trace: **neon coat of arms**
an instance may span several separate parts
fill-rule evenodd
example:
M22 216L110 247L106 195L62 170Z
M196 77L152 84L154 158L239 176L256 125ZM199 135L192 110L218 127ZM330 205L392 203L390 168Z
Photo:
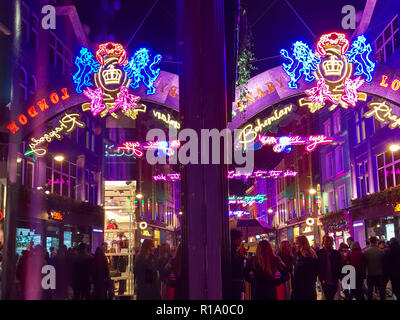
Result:
M146 105L140 103L141 97L129 93L129 87L136 89L142 84L147 88L146 95L151 95L155 93L154 83L160 74L160 68L154 68L161 60L162 56L158 54L151 59L149 50L145 48L141 48L135 52L131 59L128 61L126 52L122 45L118 43L108 42L109 43L100 44L95 54L96 61L92 52L87 48L81 48L80 55L75 58L75 63L77 70L72 78L76 88L76 93L82 93L91 101L82 105L83 111L91 111L94 116L100 115L102 117L109 115L118 118L117 112L119 111L131 119L136 119L138 112L146 112Z

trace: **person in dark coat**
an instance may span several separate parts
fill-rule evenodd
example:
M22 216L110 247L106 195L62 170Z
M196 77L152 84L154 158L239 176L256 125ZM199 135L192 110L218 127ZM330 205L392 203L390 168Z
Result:
M333 238L327 235L323 236L323 248L317 251L318 260L319 268L318 275L326 300L334 300L334 296L338 289L338 281L341 276L342 262L341 254L337 250L333 249Z
M399 242L395 237L390 239L389 247L385 250L384 255L384 274L391 282L392 286L392 290L397 299L400 300L400 246Z
M170 273L171 267L171 260L172 258L170 252L170 247L168 243L163 243L160 247L159 255L157 261L157 266L159 271L161 284L161 298L164 299L166 298L166 287L168 282L168 278Z
M368 300L372 300L373 296L374 288L376 288L379 292L380 300L385 300L386 296L384 280L383 273L383 263L384 251L378 248L377 244L379 240L375 237L370 237L370 247L364 251L364 256L366 264L367 278L368 294Z
M94 288L93 297L96 300L105 300L107 291L108 281L110 277L107 259L102 248L98 247L95 252L94 258L92 262L92 268L93 290Z
M142 244L139 255L135 260L134 272L135 280L136 292L137 300L160 300L160 287L159 278L156 261L154 257L154 244L153 240L149 239L145 239Z
M350 289L350 293L346 295L347 300L351 300L354 298L357 300L365 300L363 286L364 280L366 276L364 256L360 246L358 242L352 242L351 247L351 251L346 254L345 259L345 265L351 265L355 268L356 274L356 289Z
M305 236L298 236L295 241L296 253L296 263L294 269L294 274L293 289L292 293L291 300L316 300L317 296L316 291L316 283L318 272L318 265L317 256L314 250L310 246L308 240Z
M242 233L236 229L231 229L231 251L232 281L230 295L231 293L231 300L241 300L241 296L244 289L244 263L245 259L244 252L244 248L242 242Z
M246 280L251 283L252 293L252 300L277 300L277 294L276 287L285 281L289 279L289 272L286 266L279 257L274 254L270 244L267 240L263 240L258 243L255 255L246 266L245 270ZM280 272L280 277L277 277L277 272Z
M56 271L56 280L55 299L60 300L64 300L68 299L68 289L70 281L70 273L67 254L67 248L65 245L61 245L57 252L56 256L54 258L54 264Z
M89 300L90 296L91 279L91 275L92 257L87 252L86 244L80 243L77 249L77 254L74 259L72 263L72 284L74 292L73 300Z

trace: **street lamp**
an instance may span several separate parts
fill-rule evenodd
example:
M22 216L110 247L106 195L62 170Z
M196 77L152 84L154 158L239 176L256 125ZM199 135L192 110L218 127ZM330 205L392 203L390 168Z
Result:
M273 213L273 211L270 207L270 209L268 209L268 213L271 213L269 214Z
M312 195L317 193L317 191L313 188L312 187L309 191L310 194Z
M144 197L143 196L141 193L138 193L136 196L136 198L140 199Z
M62 155L56 155L55 157L54 155L54 160L58 162L62 162L64 160L64 156Z
M390 144L390 148L389 146L390 151L395 152L399 150L400 150L400 145L398 144L392 144L391 146Z

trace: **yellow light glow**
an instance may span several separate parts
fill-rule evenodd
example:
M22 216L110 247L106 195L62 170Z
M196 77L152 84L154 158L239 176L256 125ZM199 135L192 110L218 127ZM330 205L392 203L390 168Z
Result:
M64 160L64 156L62 155L58 155L54 157L54 159L55 161L60 162Z
M389 147L390 151L395 152L399 150L400 150L400 145L396 144L394 144Z

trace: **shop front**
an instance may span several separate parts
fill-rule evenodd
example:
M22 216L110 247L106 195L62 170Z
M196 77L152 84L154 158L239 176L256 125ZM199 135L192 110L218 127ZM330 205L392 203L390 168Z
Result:
M347 238L351 237L352 220L351 216L348 211L341 210L337 212L325 214L324 216L320 218L325 233L334 239L334 249L339 249L341 243L346 243Z
M396 205L381 204L375 206L353 210L352 214L353 218L353 226L354 240L359 241L361 246L365 245L367 240L371 237L376 237L381 241L388 241L392 238L400 239L400 218L399 213L396 209Z
M96 237L93 236L93 230L101 230L103 227L103 211L101 207L93 206L87 203L63 199L64 198L54 195L48 195L44 196L41 192L24 188L19 188L21 196L26 196L25 201L20 203L18 209L16 231L16 254L21 255L23 251L40 244L50 253L50 248L54 248L56 252L62 244L69 248L74 247L81 243L85 243L92 252L103 242L102 234ZM15 186L12 191L15 192Z

